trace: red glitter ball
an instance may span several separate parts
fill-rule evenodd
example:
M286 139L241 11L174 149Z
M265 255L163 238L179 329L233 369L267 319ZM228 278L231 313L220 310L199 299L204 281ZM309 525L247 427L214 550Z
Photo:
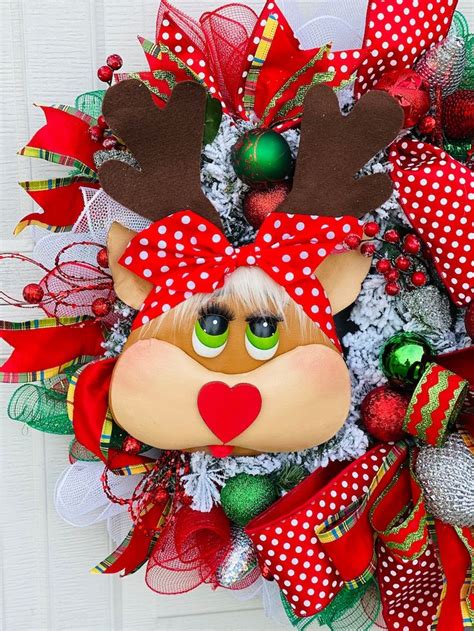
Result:
M425 273L421 271L415 271L411 276L411 281L415 286L420 287L425 285L427 281L427 278Z
M474 138L474 90L460 90L450 95L443 100L442 115L442 123L445 134L450 138L461 140Z
M385 286L385 290L386 294L391 296L395 296L399 294L401 289L399 284L398 283L393 281L394 282L388 282Z
M97 142L99 142L103 137L103 130L99 125L95 125L90 127L89 128L89 135L92 141Z
M395 269L392 269L385 273L385 277L387 281L393 282L398 280L400 276L400 275L399 271Z
M119 54L112 54L107 57L106 62L107 66L113 70L118 70L122 67L123 63L123 61Z
M395 264L398 269L402 271L407 271L410 267L411 266L411 262L409 258L403 255L399 255L395 260Z
M390 260L385 258L381 258L383 259L378 260L376 264L376 268L379 273L384 274L388 272L392 267Z
M112 136L108 136L103 140L102 145L105 150L110 150L116 147L117 143L117 139L116 138Z
M44 292L41 286L35 283L32 283L25 286L23 290L23 297L26 302L30 304L36 304L40 303L44 295Z
M362 402L361 407L361 415L363 424L369 433L375 438L384 442L398 440L404 436L404 432L402 428L403 423L410 398L407 394L397 391L387 385L382 385L371 390L366 396Z
M384 73L377 85L375 89L385 91L398 101L404 112L404 127L410 127L415 126L422 116L428 111L430 104L429 88L421 76L414 71L409 69L403 69L399 70L394 70Z
M363 243L360 249L361 254L368 257L373 256L376 250L376 247L374 243Z
M361 238L358 235L354 234L349 234L344 241L344 243L347 247L351 249L355 249L359 246L361 242Z
M400 240L400 236L397 230L393 229L389 229L384 233L383 237L385 241L392 244L396 243Z
M113 76L113 71L109 66L105 65L100 67L97 71L97 75L100 81L108 83L112 80Z
M418 131L422 134L426 135L432 133L436 126L436 120L434 116L428 115L422 118L418 124Z
M403 244L403 248L404 252L411 254L416 254L420 251L421 247L420 241L416 235L412 234L408 234L405 238Z
M142 443L135 438L131 436L127 436L124 440L122 446L122 450L127 453L131 454L135 454L139 453L139 452L142 447Z
M104 268L108 268L108 252L106 247L102 248L98 251L96 259L99 266Z
M367 236L372 237L376 236L380 230L380 226L375 222L367 222L364 226L364 232Z
M97 317L104 317L108 315L111 311L112 305L111 301L103 297L99 297L93 301L91 307L93 314Z
M245 197L243 209L244 215L250 225L257 229L261 226L265 218L278 207L288 194L289 190L289 186L285 184L279 184L271 188L262 190L250 190Z

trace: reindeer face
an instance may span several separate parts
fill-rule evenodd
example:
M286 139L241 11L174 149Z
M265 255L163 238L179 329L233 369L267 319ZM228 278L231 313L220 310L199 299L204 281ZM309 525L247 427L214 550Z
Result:
M194 131L194 147L181 156L190 169L179 171L181 178L189 176L193 182L180 182L174 201L159 185L169 164L160 163L159 170L124 122L132 89L134 117L140 102L146 118L154 117L153 130L163 129L164 121L178 129L189 124L190 103L194 98L193 115L204 113L203 91L195 84L178 85L167 108L161 113L152 103L146 89L135 81L121 83L107 92L104 110L108 123L123 138L142 166L139 172L122 163L106 162L99 171L103 188L116 199L150 217L154 202L161 208L161 199L144 198L140 188L153 170L156 195L166 195L165 211L155 210L152 218L166 217L138 235L115 223L109 234L109 262L118 296L132 307L141 308L129 338L115 368L110 389L110 406L116 422L133 436L147 444L166 449L208 449L216 455L299 450L325 442L335 434L345 420L350 406L350 380L333 327L332 315L355 300L371 262L357 251L342 252L343 236L360 228L354 217L333 217L342 201L340 187L332 201L332 212L322 211L320 199L311 215L300 188L321 129L306 124L308 113L319 119L340 114L332 91L313 90L306 100L299 155L292 191L283 208L265 221L253 245L234 249L221 233L218 215L203 201L194 163L188 159L193 152L198 156L201 142ZM386 198L386 181L384 175L352 181L351 205L356 210L361 204L361 190L366 210L370 210ZM397 122L383 128L391 139L401 119L396 104ZM362 165L376 151L367 146L358 159ZM322 100L324 112L315 111L316 94ZM298 214L283 214L296 208L301 209ZM169 179L177 178L172 164ZM390 101L380 92L385 108ZM114 91L120 98L114 103Z

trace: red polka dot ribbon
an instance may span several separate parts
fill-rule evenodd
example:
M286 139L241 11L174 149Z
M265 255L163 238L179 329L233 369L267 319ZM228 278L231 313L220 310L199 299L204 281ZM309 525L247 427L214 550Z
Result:
M378 583L383 617L389 631L408 631L431 628L431 624L441 631L463 631L464 623L471 620L474 603L470 588L473 536L470 527L451 527L427 514L422 491L411 468L417 449L402 441L393 445L386 444L378 445L349 465L334 462L325 468L320 468L248 524L245 529L256 547L260 565L266 576L276 581L293 613L304 618L318 613L328 606L342 589L356 590L374 579Z
M371 52L361 65L358 75L356 87L356 96L358 97L376 86L383 73L389 70L412 68L416 60L434 44L445 38L448 32L456 5L456 0L369 0L363 46Z
M466 167L452 158L440 148L413 140L401 140L393 147L390 157L393 168L391 176L399 196L399 201L407 217L427 246L431 253L436 268L454 303L461 307L473 299L474 285L474 174Z
M258 267L285 289L288 294L321 329L340 350L340 345L335 332L330 303L322 286L314 274L315 269L331 253L345 250L343 243L348 234L362 235L362 226L355 217L326 217L273 213L266 218L253 244L234 248L223 234L212 224L192 211L180 211L154 224L134 237L119 261L125 267L154 285L133 325L136 328L159 316L197 293L211 293L224 285L226 277L241 266Z

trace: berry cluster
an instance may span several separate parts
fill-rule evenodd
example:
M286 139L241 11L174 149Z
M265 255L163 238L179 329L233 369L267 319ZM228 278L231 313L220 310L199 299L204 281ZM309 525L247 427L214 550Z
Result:
M360 245L360 250L363 255L377 258L376 269L386 280L385 290L388 295L395 296L399 294L404 283L407 288L421 287L427 283L427 277L425 271L418 269L421 265L418 256L421 250L421 243L417 236L412 233L407 234L402 238L398 230L392 228L385 231L383 235L379 238L380 226L375 222L371 221L364 224L364 235L370 239L362 241L357 234L349 234L345 241L345 245L350 249L357 249ZM389 257L378 251L378 246L388 245L397 250L397 256Z
M95 142L101 142L104 149L109 150L113 149L117 146L118 142L117 138L113 135L108 126L103 115L100 115L97 120L97 124L90 127L89 132L90 138ZM107 57L106 61L106 65L101 66L97 71L97 75L100 80L110 85L113 78L113 73L121 68L123 64L122 58L117 54L112 54Z

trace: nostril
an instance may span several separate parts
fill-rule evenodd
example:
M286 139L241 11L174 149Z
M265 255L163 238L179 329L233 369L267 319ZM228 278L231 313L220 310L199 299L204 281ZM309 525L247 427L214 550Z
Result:
M259 415L262 404L262 397L257 387L248 383L242 383L231 387L223 382L216 381L207 383L200 389L197 400L199 412L204 422L214 434L225 444L240 434L252 424Z

